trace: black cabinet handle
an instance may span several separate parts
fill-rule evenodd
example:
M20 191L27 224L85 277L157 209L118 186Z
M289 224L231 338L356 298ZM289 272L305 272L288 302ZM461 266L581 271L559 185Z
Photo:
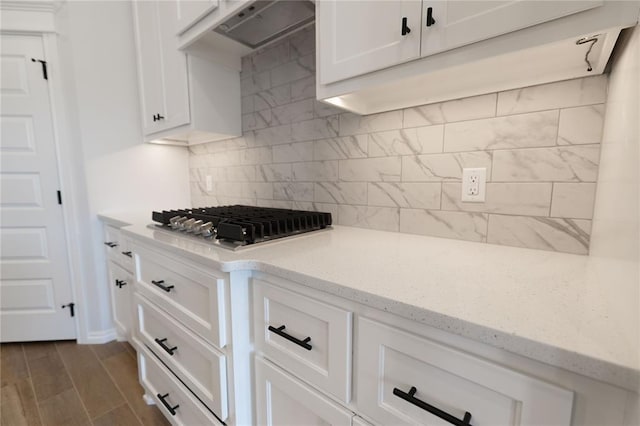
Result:
M117 279L116 278L115 283L118 288L121 288L127 284L126 281Z
M113 242L105 242L104 244L111 248L117 247L119 245Z
M172 407L165 399L169 394L162 395L158 392L157 396L166 409L170 412L172 416L176 416L176 411L179 407L179 405L178 404Z
M159 115L161 114L157 114L157 120L164 120L165 118L166 117Z
M170 292L174 287L173 285L165 286L164 284L164 280L157 280L159 281L152 280L151 283L158 287L167 292Z
M168 346L163 343L167 341L167 338L160 339L156 338L155 337L155 342L164 350L170 355L173 356L174 352L179 348L175 347L172 347L172 348Z
M132 256L132 251L126 251L121 253L126 256L131 258Z
M427 10L426 22L426 26L429 27L436 23L436 22L432 15L433 12L433 8L432 7L428 7Z
M307 350L311 350L312 346L307 342L311 342L311 337L306 337L304 340L300 340L283 331L287 328L283 325L277 328L270 326L268 328L268 330L294 343L302 347Z
M470 421L472 416L469 412L465 412L463 420L461 420L448 413L433 406L415 397L417 391L416 387L411 387L408 393L406 393L397 388L393 388L393 394L410 403L456 426L471 426Z
M403 17L402 20L402 24L401 35L404 36L410 33L411 31L407 24L407 17Z
M157 115L154 114L153 116L153 120L154 122L157 121Z

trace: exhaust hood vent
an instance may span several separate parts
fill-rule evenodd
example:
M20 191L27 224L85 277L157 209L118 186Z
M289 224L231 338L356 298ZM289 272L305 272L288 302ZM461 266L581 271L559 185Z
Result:
M302 27L314 21L315 15L315 5L309 1L291 0L275 0L270 1L257 1L253 3L234 15L215 29L216 32L226 36L253 49L258 48L286 34Z

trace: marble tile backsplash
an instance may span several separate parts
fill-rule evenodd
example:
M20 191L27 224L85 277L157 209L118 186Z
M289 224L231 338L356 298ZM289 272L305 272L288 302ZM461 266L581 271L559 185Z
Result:
M588 253L606 98L607 76L601 75L364 116L348 113L315 99L315 49L314 32L312 27L243 59L242 72L243 137L190 147L190 180L193 206L243 204L329 211L336 224L581 254ZM487 167L486 203L468 203L460 201L462 168ZM206 188L206 176L211 176L213 187Z

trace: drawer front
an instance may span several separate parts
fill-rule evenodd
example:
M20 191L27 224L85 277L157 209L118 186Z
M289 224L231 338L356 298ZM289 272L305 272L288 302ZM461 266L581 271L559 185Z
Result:
M474 425L570 425L574 393L453 349L365 318L358 318L358 366L357 377L358 389L357 404L362 413L383 424L450 424L432 412L434 407L460 420L468 413L471 417L470 423Z
M332 394L344 402L349 402L351 386L351 357L352 313L305 296L274 286L261 279L254 279L254 314L256 342L256 348L264 353L270 359L295 375Z
M108 255L108 259L117 263L127 270L131 272L133 271L133 256L131 252L129 239L123 238L119 229L109 225L105 225L105 235L104 242Z
M136 294L134 299L137 316L137 323L136 334L137 339L145 344L210 408L223 422L228 417L227 403L226 357L203 340L171 318L140 295Z
M225 279L211 271L202 269L198 266L187 263L183 263L140 246L134 245L134 254L136 261L136 275L139 292L151 300L206 340L221 348L225 346L227 341L225 306Z
M132 300L131 299L133 282L133 278L131 274L116 263L110 261L108 265L109 271L109 285L111 289L112 303L112 312L115 325L118 333L118 337L124 340L129 340L132 322L131 315Z
M296 379L267 361L258 357L256 361L255 371L256 389L256 410L257 424L270 426L291 425L341 425L350 426L353 413L341 407L320 394L307 385Z
M160 411L175 425L191 426L196 425L222 425L222 423L203 406L149 351L143 347L138 352L139 379L148 394L153 397Z

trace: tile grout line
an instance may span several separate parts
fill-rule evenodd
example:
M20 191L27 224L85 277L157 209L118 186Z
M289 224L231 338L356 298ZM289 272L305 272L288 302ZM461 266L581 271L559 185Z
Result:
M37 395L35 391L35 386L34 386L30 367L26 356L26 352L23 344L21 343L20 345L23 358L28 372L30 385L32 390L36 407L37 414L41 424L45 426L45 422L43 420L40 408L40 404L37 398Z
M145 425L141 419L136 411L131 407L130 403L124 394L124 393L118 384L109 371L105 366L102 359L98 356L93 347L90 347L91 351L96 355L101 366L105 371L109 378L123 398L125 403L138 421L140 425ZM127 348L124 349L128 352Z
M78 390L74 379L70 372L58 347L57 343L53 343L55 348L56 352L60 358L65 370L65 372L69 377L73 386L73 390L74 390L79 400L88 419L91 425L93 424L93 420L90 415ZM77 346L77 340L76 343Z

